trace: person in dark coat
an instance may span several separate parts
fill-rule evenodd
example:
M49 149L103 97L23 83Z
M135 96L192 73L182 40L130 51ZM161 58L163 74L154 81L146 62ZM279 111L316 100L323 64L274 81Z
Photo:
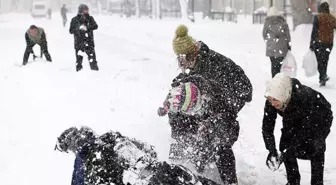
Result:
M215 161L220 176L224 184L237 184L235 157L232 148L233 144L237 141L239 133L239 124L236 119L239 108L234 105L240 100L231 94L229 89L221 87L221 84L213 80L206 79L199 75L191 75L175 83L173 88L169 93L164 103L164 106L158 110L158 115L163 116L170 113L170 125L172 129L172 138L176 140L176 143L172 144L170 154L171 160L182 161L186 159L192 161L198 171L201 173ZM190 153L185 152L191 147Z
M176 30L174 39L173 40L173 49L177 57L179 65L182 69L183 73L188 72L191 74L198 74L206 79L210 79L216 81L223 87L228 89L232 92L234 97L239 97L239 101L237 105L239 110L242 109L246 102L252 101L252 85L249 79L246 75L242 68L236 64L230 59L212 50L204 43L200 41L199 42L195 41L192 37L188 35L188 28L184 25L180 25ZM178 80L179 76L174 80Z
M311 88L301 84L297 79L286 76L282 73L278 73L270 82L267 86L266 95L267 99L265 105L262 132L266 148L269 152L267 159L267 163L269 167L275 170L280 166L281 162L284 162L287 174L288 185L300 185L300 176L297 159L311 160L311 185L323 185L323 174L325 157L326 143L326 139L330 131L333 119L333 113L331 109L331 105L320 92L315 91ZM283 123L282 133L280 141L280 150L281 154L279 157L275 144L274 130L278 113L282 117Z
M65 4L63 4L63 5L60 12L61 12L61 16L63 21L63 25L65 28L67 20L67 15L68 9L67 9Z
M162 162L158 161L156 152L154 147L138 140L121 135L119 132L110 131L100 136L98 136L90 127L80 127L82 128L71 127L63 132L57 139L57 143L55 149L65 153L72 152L76 155L71 185L97 185L101 184L128 185L179 185L198 185L202 182L202 185L220 185L203 177L198 176L186 168L180 165L171 165L166 162Z
M263 33L263 38L266 44L266 57L270 57L271 63L271 69L272 77L273 77L278 73L280 72L283 60L284 60L289 50L291 50L290 41L291 43L291 38L288 24L283 16L279 14L279 12L275 7L271 7L268 12L268 14L264 24Z
M43 53L44 55L45 56L47 61L51 62L52 60L48 50L47 40L46 38L46 34L43 28L35 26L36 25L31 25L27 31L26 30L25 36L26 44L26 48L24 54L23 61L22 65L26 65L28 63L29 55L32 53L35 60L36 56L34 53L33 48L37 43L40 47L40 51L41 51L40 57L42 58Z
M333 47L334 33L335 28L336 30L336 19L331 13L330 15L329 5L327 2L323 2L319 7L319 14L316 16L314 16L313 27L311 36L310 49L315 52L318 64L318 70L320 74L319 79L321 86L325 86L329 78L327 74L327 70L329 58L329 56Z
M74 35L74 42L76 54L76 70L79 71L82 69L83 54L86 53L88 56L89 61L91 70L99 70L96 59L95 47L94 40L94 36L93 31L99 28L98 27L98 26L94 19L90 14L89 16L89 10L87 5L83 4L79 6L78 11L78 15L73 18L72 19L70 25L70 33Z

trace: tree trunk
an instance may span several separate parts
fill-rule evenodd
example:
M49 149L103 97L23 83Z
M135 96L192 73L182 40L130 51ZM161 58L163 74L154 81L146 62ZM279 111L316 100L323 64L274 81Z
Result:
M301 24L311 24L313 20L313 15L311 10L310 9L310 5L309 0L292 0L290 1L291 5L293 14L293 29L295 30L296 27Z
M135 11L136 17L140 17L140 0L135 0Z
M178 0L180 1L181 13L181 18L185 20L189 19L188 18L188 0Z

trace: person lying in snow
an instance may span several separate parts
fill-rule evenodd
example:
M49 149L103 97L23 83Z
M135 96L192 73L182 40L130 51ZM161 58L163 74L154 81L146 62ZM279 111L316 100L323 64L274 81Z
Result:
M326 139L329 134L333 119L333 113L331 109L331 105L322 94L316 91L311 88L301 84L297 79L288 77L282 73L278 73L270 82L267 86L266 95L267 99L265 105L262 132L266 147L269 151L266 163L270 169L277 170L283 161L286 168L288 185L300 185L300 176L297 159L311 160L311 185L323 185L323 174L325 157L326 143ZM280 150L281 154L279 157L275 144L274 130L278 113L282 117L283 127L281 130L282 134L280 141Z
M111 131L99 136L89 127L80 127L82 128L71 127L63 132L57 139L57 143L55 149L65 153L72 152L76 155L71 185L122 185L220 185L212 181L196 175L186 168L180 165L171 165L166 162L162 162L158 161L156 152L154 147L145 143L122 135L118 132Z
M216 163L220 178L218 182L226 184L237 184L235 157L232 148L233 144L237 141L239 133L239 124L236 118L240 108L237 104L239 100L227 89L222 87L218 82L211 80L207 80L199 75L190 75L175 83L164 101L164 107L159 108L158 112L159 116L164 116L168 114L177 119L170 119L169 121L172 131L172 138L177 141L171 145L170 160L183 164L191 162L201 174L207 169L211 168L212 163ZM173 115L179 114L178 117Z

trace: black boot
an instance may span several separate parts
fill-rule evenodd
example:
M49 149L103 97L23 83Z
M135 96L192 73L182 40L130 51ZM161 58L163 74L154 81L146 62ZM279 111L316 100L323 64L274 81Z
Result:
M320 84L320 86L325 86L327 81L330 79L329 76L325 75L322 79L321 77Z
M91 62L90 65L91 70L99 71L99 69L97 63L98 62Z
M76 70L77 72L81 70L83 69L81 68L83 68L81 64L77 64L76 66Z

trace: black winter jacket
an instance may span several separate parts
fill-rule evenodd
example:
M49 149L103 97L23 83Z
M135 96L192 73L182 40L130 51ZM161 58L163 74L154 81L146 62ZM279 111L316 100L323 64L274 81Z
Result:
M223 87L227 89L233 93L233 96L239 97L240 101L239 104L240 108L239 110L243 107L246 102L250 102L252 99L252 89L253 91L252 85L249 79L246 75L242 68L236 64L229 58L225 57L225 56L210 49L207 45L200 41L201 47L200 45L200 50L196 60L196 64L192 70L193 73L200 75L206 79L210 79L215 81Z
M207 80L199 75L191 75L181 80L181 82L191 82L195 84L200 90L202 94L206 94L207 98L204 108L205 112L201 115L187 115L179 113L175 114L173 113L169 113L169 122L171 126L172 130L172 137L177 140L182 135L197 134L199 127L199 123L201 123L209 129L214 131L213 137L221 139L222 143L232 146L234 142L238 139L239 129L239 125L236 120L238 107L236 105L239 100L234 96L230 90L221 86L218 82L211 80Z
M264 141L267 149L271 152L275 152L276 150L274 134L273 134L276 122L277 114L281 115L283 118L283 123L282 134L280 142L280 152L291 149L294 149L298 155L298 158L309 159L316 149L313 143L318 140L321 141L322 145L320 149L325 150L325 140L328 135L329 134L333 119L333 115L330 103L326 100L322 94L316 91L311 88L301 84L298 80L293 78L292 81L292 91L291 98L286 108L283 112L276 109L266 100L265 106L262 130Z
M89 15L83 15L79 14L73 18L72 19L70 25L70 33L75 35L74 36L75 42L74 42L76 51L77 50L86 50L84 49L88 47L90 48L94 48L94 36L93 31L99 28L93 17ZM80 26L82 25L84 25L87 27L87 31L80 30Z

